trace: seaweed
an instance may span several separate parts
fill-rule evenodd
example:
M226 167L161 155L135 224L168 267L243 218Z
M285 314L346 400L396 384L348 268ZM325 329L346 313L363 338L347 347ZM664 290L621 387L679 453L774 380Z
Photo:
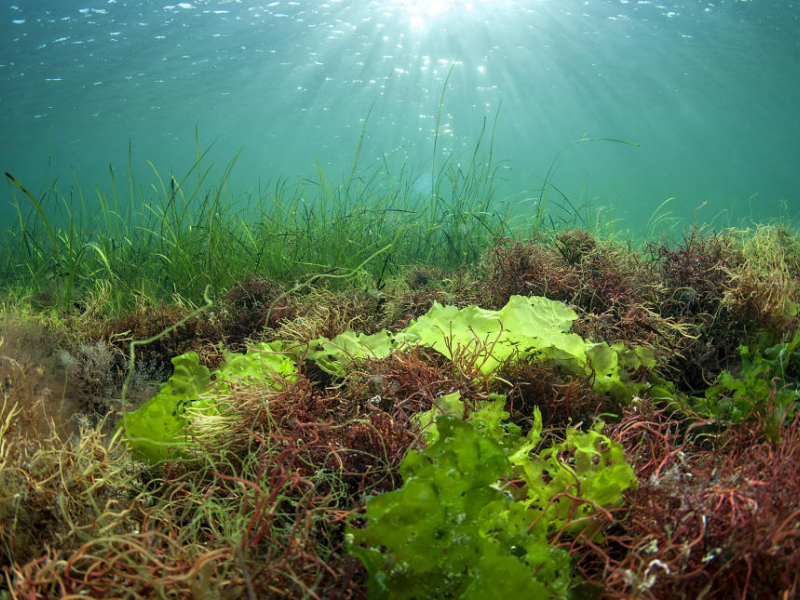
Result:
M542 417L524 439L516 427L501 423L509 415L502 410L503 398L470 413L466 422L459 416L444 414L435 418L435 434L429 430L427 449L407 455L400 467L404 487L369 500L365 513L353 519L367 521L367 526L348 533L349 550L362 560L370 576L368 587L372 598L456 597L465 598L501 597L513 592L535 597L563 597L572 583L568 553L550 542L577 535L595 539L600 523L609 515L607 508L621 504L621 491L634 484L631 468L625 464L620 446L611 443L597 428L586 432L568 431L566 441L542 450L536 458L528 455L538 445ZM520 488L502 482L520 476L525 484Z
M697 408L722 420L738 423L749 418L764 419L768 414L772 420L767 430L776 436L783 421L793 419L797 403L800 397L800 331L795 331L794 337L788 342L761 349L757 347L740 346L741 369L737 375L723 369L715 384L707 389L704 397L697 400Z
M436 155L427 192L414 191L405 167L396 174L387 160L363 170L356 156L342 186L318 166L313 176L260 189L249 203L230 191L232 162L214 184L198 141L196 160L182 177L152 170L153 186L142 185L128 169L127 199L112 169L110 195L97 188L100 210L90 214L77 179L69 192L52 184L38 197L9 177L17 220L3 240L5 288L0 359L0 560L4 573L0 596L360 598L381 593L494 597L503 594L628 597L790 597L798 590L798 430L800 243L789 223L716 231L693 226L676 237L613 239L616 220L600 220L589 200L562 195L548 176L535 207L494 197L499 167L481 153L487 123L468 163ZM214 285L214 305L192 310L206 284ZM151 401L131 413L155 384L166 380ZM677 222L660 211L650 227ZM562 201L566 219L548 213Z

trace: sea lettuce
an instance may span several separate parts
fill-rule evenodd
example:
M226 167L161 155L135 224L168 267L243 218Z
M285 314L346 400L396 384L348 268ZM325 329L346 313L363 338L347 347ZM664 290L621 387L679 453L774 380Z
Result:
M448 358L452 358L452 350L472 352L478 355L477 363L485 373L492 373L502 362L512 358L523 358L537 352L545 358L585 363L585 344L580 336L568 332L572 323L577 317L575 312L562 303L541 297L512 296L506 306L498 311L485 310L473 305L460 310L452 306L445 306L435 303L428 313L420 317L404 331L419 337L419 343L433 348Z
M790 341L765 348L740 346L741 370L737 376L725 369L720 373L715 384L706 390L704 397L695 398L695 408L716 417L736 423L743 421L754 413L763 416L771 416L773 422L768 425L771 432L777 434L778 427L782 421L794 414L800 397L800 331L796 331Z
M256 344L251 346L245 354L224 352L225 359L215 374L218 384L240 384L244 382L251 381L267 384L270 388L278 390L284 389L288 383L296 380L297 369L296 356L283 350L283 345L277 342ZM225 391L229 388L225 385L218 386Z
M185 434L186 420L183 414L188 403L201 403L209 410L214 410L213 406L204 396L211 382L211 375L208 368L199 364L198 353L189 352L172 358L174 369L173 375L161 387L159 392L137 410L125 414L121 421L125 429L125 434L132 451L136 457L153 463L165 459L170 455L174 456L180 453L187 443Z
M636 481L632 467L626 463L622 446L601 433L603 424L600 420L590 430L582 431L568 427L565 441L555 444L541 452L534 459L530 455L516 457L514 475L522 478L526 483L527 495L522 504L539 515L536 520L536 528L541 529L544 534L551 535L557 532L577 533L581 531L589 538L598 535L599 522L589 524L581 519L597 513L597 507L616 508L623 503L622 491L635 486ZM563 493L582 499L578 502Z
M563 303L542 297L512 296L506 306L498 311L483 309L475 305L460 309L435 302L432 308L406 328L395 333L384 330L372 335L357 334L349 330L332 339L319 338L310 343L306 357L334 375L343 376L352 361L364 358L384 359L391 351L418 345L432 348L452 361L454 352L462 357L466 356L486 374L490 374L507 361L534 358L551 362L571 372L590 377L595 389L625 403L648 386L647 382L631 380L630 373L641 367L649 369L656 365L652 351L646 348L628 349L620 342L613 344L588 342L570 330L578 315Z
M414 421L422 427L424 441L431 443L439 438L436 422L424 427L440 414L461 417L466 414L467 418L483 436L496 441L502 446L513 471L512 477L525 481L526 496L518 498L546 533L551 534L567 526L568 521L591 513L594 505L610 508L618 506L623 502L622 492L636 484L632 467L626 463L622 446L601 433L604 423L599 420L590 428L583 430L572 427L567 428L565 440L541 449L543 424L540 410L534 406L531 426L527 434L523 436L520 427L507 421L509 413L504 410L505 398L495 394L472 411L461 401L458 392L447 396L446 401L414 417ZM571 496L580 497L584 502L575 502L561 493L569 489Z
M468 411L455 393L447 395L438 406L416 417L426 427L424 435L428 445L424 450L409 452L400 467L404 487L368 500L365 514L367 526L348 533L348 550L362 561L368 573L370 598L504 598L511 594L534 598L565 597L571 581L569 557L564 550L551 546L547 539L557 532L572 534L582 532L597 539L602 522L591 519L598 506L613 507L622 504L622 491L636 484L632 469L624 460L622 448L601 433L602 422L587 432L569 428L566 441L552 445L537 454L533 451L541 444L542 418L536 409L533 428L523 437L518 426L505 422L508 416L500 397L486 402L475 412ZM503 483L507 479L523 479L522 492Z
M152 463L186 455L189 449L192 432L192 421L187 415L187 408L191 407L191 414L210 416L220 414L235 398L232 392L236 384L253 383L274 390L282 389L297 376L297 366L295 357L285 351L281 342L254 345L246 354L225 353L225 361L213 372L199 363L198 355L194 352L189 352L173 358L174 372L167 382L162 385L159 392L137 410L125 414L121 420L131 450L136 457Z
M404 329L394 333L384 330L372 335L357 334L350 329L332 339L321 337L310 342L307 356L329 372L339 375L344 373L348 364L356 359L366 358L382 359L392 351L417 344L434 349L452 360L452 350L476 354L482 370L487 373L494 371L500 363L514 357L521 358L537 352L546 358L586 363L584 340L568 331L577 316L574 311L562 303L539 297L512 296L507 305L499 311L487 310L474 305L461 309L454 306L444 306L435 301L430 310Z
M371 598L496 598L512 593L528 598L563 596L571 583L568 554L563 550L552 547L541 534L527 531L528 520L525 508L492 485L509 471L510 465L501 444L484 436L472 425L454 416L445 415L436 418L439 439L423 451L408 453L399 470L405 483L402 488L370 499L364 517L369 521L366 528L352 530L347 537L349 550L362 561L369 574L368 589Z
M368 358L379 360L388 356L392 350L403 347L404 337L399 334L393 334L385 329L371 335L367 335L348 330L331 339L321 337L312 341L309 346L306 358L314 361L327 372L337 375L346 375L346 367L353 361L357 359Z

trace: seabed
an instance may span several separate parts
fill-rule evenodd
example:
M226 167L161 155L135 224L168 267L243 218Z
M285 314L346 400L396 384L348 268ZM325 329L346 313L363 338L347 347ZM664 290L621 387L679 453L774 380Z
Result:
M664 211L653 216L648 237L635 241L597 218L592 202L570 202L546 188L528 213L495 210L492 164L474 159L468 170L445 167L422 198L398 177L354 178L334 186L320 169L316 182L279 182L251 207L233 209L227 192L232 164L212 185L198 163L181 179L156 173L155 184L140 188L132 176L116 177L96 216L77 192L68 203L56 188L39 197L8 175L19 218L3 239L5 289L0 330L0 598L417 598L568 597L581 598L791 598L800 584L800 414L800 239L790 221L719 229L678 223Z

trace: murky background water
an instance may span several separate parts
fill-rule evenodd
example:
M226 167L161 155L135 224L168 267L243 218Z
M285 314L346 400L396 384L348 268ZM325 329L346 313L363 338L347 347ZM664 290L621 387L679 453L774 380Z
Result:
M696 207L698 220L723 225L784 215L797 216L800 207L800 3L783 1L484 0L276 1L198 0L169 4L147 0L115 0L39 2L19 0L0 7L0 166L40 195L55 176L61 189L68 189L73 169L88 196L94 186L109 189L108 164L123 174L131 145L133 170L141 184L152 178L148 160L162 173L182 174L195 160L195 126L203 148L214 142L207 160L221 168L241 151L230 185L235 193L256 191L277 179L313 175L316 159L333 182L347 178L365 117L370 114L358 167L365 172L385 161L396 174L405 163L420 190L427 188L432 161L434 134L443 84L452 66L439 128L438 161L452 153L454 162L467 164L486 118L488 137L496 123L493 160L502 164L499 196L524 208L536 197L554 159L564 149L551 182L573 202L589 196L613 205L625 228L640 228L663 201L674 196L670 209L690 220ZM583 135L631 140L640 146L601 141L571 144ZM3 187L0 218L9 223L8 189Z

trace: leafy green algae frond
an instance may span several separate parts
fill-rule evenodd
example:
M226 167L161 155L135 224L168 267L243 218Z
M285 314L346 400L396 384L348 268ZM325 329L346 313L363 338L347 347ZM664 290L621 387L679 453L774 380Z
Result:
M384 330L372 335L358 334L349 330L331 339L319 338L311 342L307 358L314 360L324 369L334 374L343 375L350 361L363 358L382 359L392 351L417 344L435 349L449 359L453 359L453 351L477 353L483 372L491 373L505 360L524 357L538 352L545 358L586 363L585 345L581 337L568 332L577 314L562 303L541 297L513 296L505 307L499 311L487 310L474 305L461 309L454 306L443 306L436 301L428 313L420 317L407 328L395 333Z
M212 371L199 363L198 355L192 351L173 358L174 373L155 396L137 410L126 414L121 421L129 444L134 456L152 463L184 455L189 448L193 421L199 416L218 416L228 403L235 401L231 394L235 384L253 382L271 389L281 389L297 374L297 367L292 356L281 352L282 344L275 342L270 344L259 344L251 348L247 354L226 353L226 359L218 370Z
M199 401L211 382L210 370L199 364L198 355L194 352L188 352L182 355L172 358L174 373L155 396L138 409L125 415L122 420L126 437L134 454L138 458L153 462L166 459L170 455L174 456L186 445L185 432L186 420L183 414L186 404Z
M528 520L524 508L492 485L509 472L510 464L501 445L497 441L484 437L473 425L451 416L441 416L435 421L440 438L423 452L408 453L400 468L405 484L401 489L371 498L365 515L370 525L350 533L350 551L361 559L370 575L368 585L371 598L498 598L511 593L530 598L562 597L570 584L569 557L565 551L551 547L542 535L527 533Z
M780 424L791 421L800 401L800 331L796 331L790 341L764 348L739 346L741 368L737 376L726 370L721 371L715 384L707 390L704 397L695 398L696 408L715 417L738 423L750 417L768 417L767 432L777 437Z
M338 376L345 375L349 364L354 360L366 358L383 359L392 351L416 344L432 348L453 361L455 355L473 357L472 363L479 366L483 373L490 374L506 361L531 357L555 363L571 372L592 377L595 389L625 402L645 387L645 383L633 382L628 373L642 367L649 369L656 364L651 350L644 348L629 349L622 344L592 343L569 331L578 315L563 303L542 297L512 296L506 306L497 311L483 309L475 305L460 309L435 302L432 308L408 327L396 333L384 330L372 335L357 334L349 330L332 339L320 338L311 343L306 357L317 362L323 369Z
M572 322L578 318L574 311L562 303L541 297L512 296L506 306L498 311L486 310L473 305L460 310L452 306L445 306L435 303L431 310L407 328L405 332L417 335L420 343L433 348L450 359L455 348L479 353L481 368L485 374L492 372L504 361L513 358L522 358L538 352L543 358L577 362L581 364L586 362L585 343L578 335L569 333Z
M533 598L565 597L571 581L569 557L547 541L554 534L571 536L581 533L588 539L599 539L601 509L616 507L623 503L622 492L636 483L632 468L625 461L622 447L601 433L602 422L586 432L568 428L566 440L536 454L532 452L541 442L542 420L537 408L532 429L523 438L517 425L504 422L508 417L501 398L487 402L464 421L454 414L463 414L457 394L450 394L442 409L435 408L419 415L419 421L426 424L439 411L446 413L438 416L427 431L428 449L408 454L400 468L405 484L401 489L368 500L365 516L368 526L351 532L349 551L362 560L368 572L371 598L504 598L513 593ZM510 478L524 481L525 486L512 488L502 482Z
M379 360L388 356L392 350L402 347L403 338L402 334L394 334L384 329L375 334L369 335L357 333L349 329L330 340L323 337L311 342L306 358L313 360L322 368L332 374L345 375L347 365L355 359L368 358Z
M629 373L641 368L651 369L656 365L652 350L643 347L629 349L621 342L610 345L604 342L593 343L569 331L578 315L563 303L542 297L512 296L506 306L498 311L485 310L473 305L460 310L452 306L444 307L436 303L430 311L404 330L405 335L417 336L419 344L432 347L452 360L454 352L475 354L478 365L485 374L493 373L504 361L525 359L531 357L554 363L571 372L591 377L595 389L625 403L647 386L647 382L634 382Z
M540 514L536 521L536 527L541 528L544 534L551 535L559 532L576 534L582 531L587 538L594 538L600 522L596 521L588 526L584 519L596 513L597 507L616 508L623 503L622 491L634 486L636 482L632 467L626 463L622 446L612 442L600 432L604 423L598 422L593 429L582 431L568 428L566 440L541 452L537 458L521 457L516 461L519 476L527 483L527 496L522 503L529 509Z

